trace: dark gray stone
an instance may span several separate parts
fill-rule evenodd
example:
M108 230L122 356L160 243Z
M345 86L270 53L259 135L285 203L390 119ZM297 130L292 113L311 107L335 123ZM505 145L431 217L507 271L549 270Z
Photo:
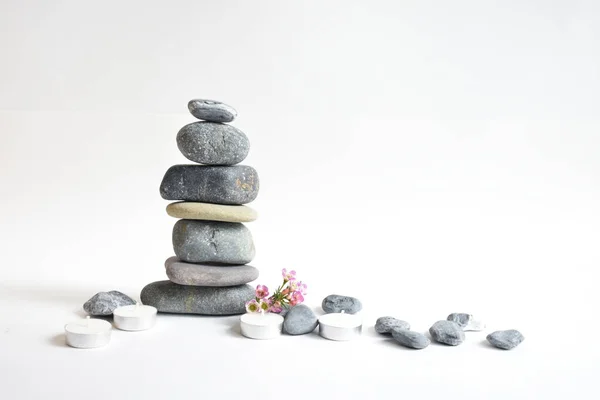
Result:
M318 319L312 310L307 306L303 304L294 306L290 309L285 316L283 327L283 332L292 335L299 335L311 333L318 325Z
M119 291L114 290L109 292L99 292L91 298L83 305L84 311L91 315L98 316L111 315L116 308L127 305L132 305L136 303L133 299Z
M226 104L217 101L204 99L194 99L189 101L188 108L191 114L195 117L202 120L221 123L232 122L237 115L237 111L232 107Z
M178 132L177 139L178 148L185 157L192 161L209 165L234 165L244 160L249 152L250 144L245 134L238 129L230 125L208 122L195 122L185 126Z
M353 297L337 295L333 294L328 296L323 300L322 305L323 310L327 313L338 313L342 311L352 314L356 313L362 310L362 306L361 302L357 299Z
M502 331L497 331L490 333L487 337L487 341L494 346L501 349L508 350L512 349L519 345L525 339L523 335L517 330L504 330Z
M441 320L436 322L429 330L433 340L437 342L449 345L455 346L460 344L465 340L465 335L461 327L456 323L452 321L445 320Z
M255 297L255 290L249 285L226 287L207 287L178 285L169 281L158 281L147 285L140 293L142 304L154 306L159 312L170 313L214 315L233 315L245 313L245 303Z
M171 257L165 261L166 271L167 275L172 282L182 285L203 286L221 287L230 286L236 286L251 282L255 280L259 277L259 272L257 268L249 265L230 266L224 265L220 266L200 264L187 263L180 260L176 257Z
M190 263L221 263L238 265L248 263L254 258L255 248L250 230L240 223L194 220L183 219L176 222L173 229L172 240L175 254L180 260Z
M410 325L408 322L392 317L387 316L378 318L376 322L375 327L376 332L382 334L386 334L391 333L393 329L410 330Z
M259 189L259 178L253 167L239 165L233 166L175 165L168 169L162 181L160 188L160 193L163 198L169 200L177 200L223 204L245 204L254 200L257 196Z
M393 339L395 340L403 346L415 349L422 349L430 345L430 340L426 336L421 333L404 329L395 328L391 331Z

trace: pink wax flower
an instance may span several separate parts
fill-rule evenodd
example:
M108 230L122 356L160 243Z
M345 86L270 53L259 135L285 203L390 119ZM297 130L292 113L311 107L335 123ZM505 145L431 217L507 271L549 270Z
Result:
M255 299L248 301L246 304L246 311L250 313L252 313L259 312L260 310L259 302L256 300Z
M297 287L296 291L299 291L302 295L306 295L307 293L307 285L303 283L301 282L303 281L299 281Z
M268 312L270 308L270 306L269 302L264 300L265 299L261 299L258 303L259 309L259 311L266 312Z
M304 300L304 298L301 292L297 291L293 293L292 294L290 302L290 305L294 306L303 302Z
M288 272L286 268L285 268L283 269L282 270L282 277L283 275L284 282L292 281L296 280L295 274L296 276L296 271L294 270Z
M257 300L258 299L263 299L269 296L269 292L268 288L264 285L258 285L256 288L256 292L255 292Z

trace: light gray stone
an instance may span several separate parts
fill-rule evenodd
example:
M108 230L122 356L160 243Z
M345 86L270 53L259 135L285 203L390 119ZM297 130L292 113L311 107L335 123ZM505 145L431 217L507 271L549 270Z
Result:
M318 325L318 319L312 310L307 306L303 304L295 306L288 310L287 314L285 316L283 327L283 332L292 335L299 335L311 333Z
M323 310L327 313L338 313L342 311L352 314L356 313L362 310L362 306L361 302L357 298L332 294L323 299L322 306Z
M231 166L178 165L174 165L168 169L161 183L160 194L165 200L180 200L194 202L203 202L221 204L245 204L251 202L257 197L259 189L259 178L253 167L239 165Z
M111 315L116 308L127 305L132 305L136 303L133 299L119 291L114 290L107 292L99 292L91 298L83 305L84 311L91 315L98 316Z
M473 315L465 313L453 313L447 316L447 320L455 322L465 331L481 331L485 328L485 324L481 321L474 318Z
M230 125L208 122L195 122L185 126L177 133L177 145L182 154L191 161L209 165L234 165L244 160L249 152L250 144L245 134L238 129Z
M254 257L255 249L251 233L243 224L239 223L193 220L180 220L174 225L172 239L175 254L181 261L192 263L221 263L238 265L249 263Z
M392 317L388 316L384 316L377 319L375 326L376 332L382 334L391 334L393 329L410 330L410 325L408 322Z
M225 287L207 287L179 285L169 281L159 281L149 284L143 288L140 296L143 304L154 306L159 312L170 313L214 315L233 315L245 313L245 303L255 297L255 290L249 285Z
M217 287L234 286L240 285L254 281L259 277L259 273L258 269L250 265L230 266L219 266L187 263L180 260L176 257L171 257L165 261L166 272L169 280L177 284L184 285Z
M207 121L224 123L233 121L237 115L237 111L232 107L219 101L204 99L194 99L189 101L188 108L191 114L198 119Z
M395 340L403 346L415 349L422 349L430 345L430 340L426 336L421 333L404 329L394 328L391 332L394 340Z
M441 320L432 325L429 331L433 340L437 342L449 345L454 346L461 344L465 340L465 335L461 327L456 323L452 321L445 320Z
M525 339L523 335L517 330L501 330L489 334L486 339L491 344L496 347L501 349L508 350L512 349L518 346Z

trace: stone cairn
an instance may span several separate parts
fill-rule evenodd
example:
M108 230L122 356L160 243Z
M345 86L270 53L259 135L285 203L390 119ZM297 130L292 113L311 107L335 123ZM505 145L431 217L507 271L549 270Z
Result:
M254 297L254 289L248 283L258 278L259 274L257 268L247 265L256 254L250 230L242 223L254 221L258 215L252 208L242 205L255 200L259 189L259 179L256 171L250 166L236 165L246 158L250 145L246 135L238 129L225 123L232 122L237 115L236 110L226 104L209 100L191 100L187 106L193 116L201 120L184 126L177 134L177 146L184 156L197 164L187 165L175 165L167 170L160 187L160 195L167 200L178 200L167 206L167 214L179 219L174 226L172 239L175 256L167 259L165 265L169 280L150 283L141 292L142 303L158 308L158 312L212 315L231 315L244 313L246 302Z

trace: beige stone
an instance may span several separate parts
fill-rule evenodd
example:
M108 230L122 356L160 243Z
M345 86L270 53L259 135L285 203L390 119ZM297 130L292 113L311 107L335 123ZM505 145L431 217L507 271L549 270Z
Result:
M168 205L166 210L169 215L176 218L214 221L235 222L250 222L256 220L257 216L257 212L253 209L247 206L239 205L225 205L205 203L195 202L176 202Z

